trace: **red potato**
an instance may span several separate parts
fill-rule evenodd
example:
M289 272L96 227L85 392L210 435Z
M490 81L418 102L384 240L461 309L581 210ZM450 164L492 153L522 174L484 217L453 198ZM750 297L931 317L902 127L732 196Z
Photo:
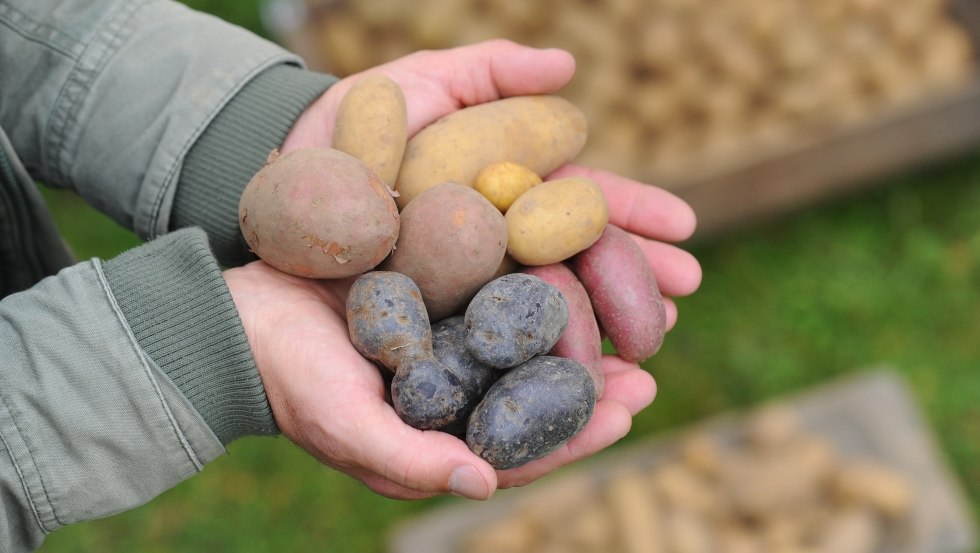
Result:
M572 270L582 283L590 298L598 320L620 357L627 361L638 362L653 356L661 347L666 330L666 314L663 299L655 277L644 254L627 232L609 223L599 239L589 248L572 258Z
M239 207L240 228L249 247L255 254L277 269L301 277L324 279L344 278L366 272L379 264L391 251L399 235L399 213L389 190L375 173L353 156L328 147L298 150L281 156L274 150L266 165L255 174L241 195Z
M568 309L568 323L564 332L548 355L573 359L584 365L592 377L596 390L596 398L601 398L604 391L604 375L601 369L602 350L601 335L589 297L583 285L572 271L562 263L523 268L522 272L536 276L558 289L565 298Z

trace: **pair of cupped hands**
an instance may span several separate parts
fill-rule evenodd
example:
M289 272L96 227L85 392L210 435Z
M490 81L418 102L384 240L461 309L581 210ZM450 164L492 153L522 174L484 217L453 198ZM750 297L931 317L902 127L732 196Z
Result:
M420 431L403 423L385 399L385 384L379 369L351 346L345 317L347 292L353 279L332 281L312 280L289 276L259 261L224 272L247 335L276 420L283 434L327 465L355 477L377 493L393 498L414 499L450 493L474 499L488 499L497 489L527 484L559 467L602 450L628 433L633 416L653 401L657 386L651 375L637 365L607 354L602 361L606 387L587 426L557 451L518 468L498 471L470 451L462 440L440 431ZM409 136L441 117L466 107L511 96L555 93L571 80L576 67L572 55L557 49L532 49L502 39L449 50L419 52L346 78L333 85L302 114L283 143L282 153L309 147L330 147L335 114L343 96L360 77L381 72L401 86L407 103ZM690 294L700 285L701 269L694 257L670 243L689 238L697 223L691 207L669 192L604 171L568 164L551 177L577 175L593 178L604 191L610 208L610 222L630 232L645 253L665 297L668 329L677 321L677 308L670 298Z

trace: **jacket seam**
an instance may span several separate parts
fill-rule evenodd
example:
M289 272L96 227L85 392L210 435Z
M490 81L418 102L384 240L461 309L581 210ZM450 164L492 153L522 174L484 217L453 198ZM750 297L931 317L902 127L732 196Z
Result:
M103 271L101 262L96 258L90 261L96 272L98 280L116 318L122 327L127 339L137 354L145 376L150 383L171 426L182 447L197 471L202 471L204 465L183 433L164 396L149 364L149 360L140 346L126 320L113 294Z
M12 410L4 395L0 393L0 402L7 413L17 434L21 436L21 440L32 464L47 503L55 522L60 526L64 526L64 522L60 520L49 493L42 474L38 467L34 454L27 441L22 438L24 434L17 422L14 410ZM49 533L52 529L45 524L35 502L31 489L23 472L14 455L10 444L4 436L0 433L0 440L2 440L23 487L26 498L31 507L32 512L38 525L45 533Z
M36 21L22 11L3 3L0 7L0 22L25 39L29 41L44 45L53 50L71 59L77 59L78 53L64 46L42 38L37 31L42 29L51 36L59 38L68 43L78 43L77 38L67 34L54 27ZM24 25L25 21L31 25Z
M148 4L149 0L123 4L119 12L98 27L75 60L73 68L60 89L52 110L52 116L47 127L47 137L44 142L48 151L47 158L51 160L50 166L56 180L65 186L74 188L70 175L70 159L74 158L62 150L67 140L68 129L76 123L78 118L78 106L84 104L88 89L117 50L122 37L110 30L126 29L125 22L131 19L141 9ZM103 52L86 64L86 56L97 44L104 47Z
M168 191L174 186L179 172L187 153L207 127L234 96L238 94L245 86L249 82L261 73L277 63L290 63L290 56L277 52L258 63L257 67L243 76L240 82L221 98L214 111L195 128L181 148L173 164L167 173L154 199L151 209L151 217L149 221L148 236L152 238L160 234L157 230L160 223L159 219L163 203Z

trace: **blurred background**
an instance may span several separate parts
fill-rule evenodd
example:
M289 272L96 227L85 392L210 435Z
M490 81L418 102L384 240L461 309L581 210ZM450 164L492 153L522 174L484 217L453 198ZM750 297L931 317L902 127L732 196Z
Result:
M966 499L966 519L975 523L980 515L980 203L980 82L976 75L980 10L969 0L744 0L736 3L707 0L553 0L384 0L334 1L189 0L185 3L279 42L304 56L313 68L344 76L422 48L442 48L497 37L573 51L580 67L575 79L563 93L588 114L591 138L580 160L668 188L693 203L703 230L685 246L700 259L705 273L697 294L677 300L681 317L658 355L644 365L658 381L658 399L635 419L632 433L590 464L615 463L616 453L724 413L739 412L871 367L891 366L905 382L934 437L939 464L950 469L952 486ZM202 473L137 510L54 532L42 552L137 551L146 552L387 551L394 531L446 505L466 505L451 498L405 503L377 497L352 479L322 466L283 438L240 440ZM43 190L77 256L108 258L140 241L66 192ZM569 550L545 542L547 531L510 546L512 550ZM614 531L594 551L628 550ZM915 482L906 475L901 484L915 502ZM684 549L679 544L651 551L713 551L721 549Z

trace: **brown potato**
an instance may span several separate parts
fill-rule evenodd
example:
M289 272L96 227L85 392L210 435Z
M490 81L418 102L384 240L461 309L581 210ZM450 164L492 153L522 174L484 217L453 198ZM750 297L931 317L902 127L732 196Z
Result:
M376 173L388 187L393 189L407 142L407 114L404 95L400 87L385 75L372 75L359 80L346 94L338 107L332 139L334 148L358 158Z
M239 206L239 220L242 233L251 250L269 264L287 273L310 278L342 278L366 272L379 264L390 252L399 235L399 214L390 192L375 173L354 157L337 150L324 148L299 150L280 157L275 151L269 161L253 178L242 193Z
M444 183L421 194L402 211L401 218L401 234L395 250L383 265L384 270L400 272L409 276L419 286L431 321L435 322L453 314L465 305L481 287L491 280L502 263L506 248L507 234L506 223L502 215L488 200L471 188L453 183Z

